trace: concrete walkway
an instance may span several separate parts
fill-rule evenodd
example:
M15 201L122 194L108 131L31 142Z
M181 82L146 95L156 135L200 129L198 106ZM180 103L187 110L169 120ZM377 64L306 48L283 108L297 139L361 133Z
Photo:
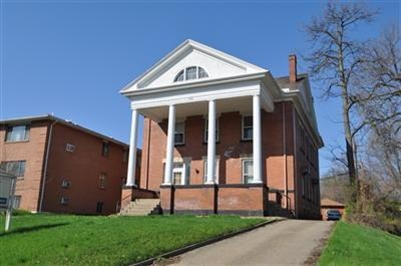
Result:
M310 257L315 248L319 247L321 241L320 240L327 237L331 229L332 222L297 220L284 220L286 221L277 222L246 233L183 254L175 259L179 262L173 265L304 265L306 260Z

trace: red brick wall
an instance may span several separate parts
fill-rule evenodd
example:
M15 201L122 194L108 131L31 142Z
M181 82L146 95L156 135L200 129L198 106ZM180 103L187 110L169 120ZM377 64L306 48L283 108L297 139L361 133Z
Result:
M44 211L57 212L96 214L97 202L103 202L102 214L108 214L116 212L121 200L121 189L122 179L126 177L127 163L123 162L124 150L122 146L109 142L109 153L107 157L102 156L102 146L103 140L73 128L57 123L54 127L50 151L48 171L46 179L44 207ZM107 175L105 188L100 188L99 176L103 173ZM67 142L76 146L74 152L65 152ZM71 185L68 189L61 186L63 178L71 181ZM69 203L65 205L60 203L61 197L68 197Z
M320 194L319 177L318 150L317 146L313 143L312 138L298 114L295 115L296 133L296 159L297 163L296 168L297 194L298 211L297 216L300 218L315 219L319 219L320 215ZM304 181L305 187L304 194L302 191L302 184Z
M21 195L20 208L31 211L37 211L39 202L39 193L41 181L45 151L48 122L34 122L30 127L29 140L20 142L5 142L6 134L6 127L1 125L0 132L0 162L7 161L11 161L26 160L26 167L24 177L17 179L15 195Z
M160 191L161 197L161 206L164 213L172 213L176 214L185 213L208 214L228 214L226 213L245 215L263 215L265 212L265 204L266 190L264 186L252 187L244 185L240 186L220 185L200 185L196 186L176 187L167 186L163 186Z
M268 187L280 193L280 201L276 202L275 194L270 199L277 203L278 207L294 213L296 208L300 216L305 215L301 209L305 208L308 203L301 203L300 188L299 179L301 168L303 164L303 159L299 152L299 147L294 147L295 137L298 144L298 136L295 130L294 125L299 127L300 121L291 102L281 102L275 104L274 112L269 113L262 111L262 155L264 159L262 167L263 180ZM219 184L243 184L241 158L246 155L252 156L252 141L241 141L241 114L237 112L219 114L219 141L216 145L216 153L219 158ZM157 191L163 181L163 161L165 157L166 145L167 121L158 123L145 118L143 141L143 155L141 175L141 187ZM186 117L185 124L185 145L175 147L174 157L191 157L191 163L190 184L203 184L204 164L203 158L207 156L207 146L204 142L204 126L205 122L202 116ZM315 206L308 206L309 212L313 213L317 212ZM295 154L302 161L295 162ZM227 151L231 152L229 156L225 156ZM234 188L230 193L236 193ZM316 176L317 170L312 174ZM317 161L313 161L317 167Z

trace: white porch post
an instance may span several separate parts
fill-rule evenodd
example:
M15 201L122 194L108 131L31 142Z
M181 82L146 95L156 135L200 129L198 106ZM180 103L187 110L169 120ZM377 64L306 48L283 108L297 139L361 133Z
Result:
M215 161L216 139L216 108L214 99L209 101L208 116L208 136L207 157L207 177L206 184L214 184L215 182Z
M136 186L135 181L136 170L137 144L137 134L138 116L138 112L136 109L132 109L131 131L130 134L130 144L129 153L128 170L126 184L126 186Z
M168 128L167 139L166 160L165 168L164 185L169 185L173 182L171 182L172 178L173 162L174 150L174 146L175 124L175 105L170 105L169 107Z
M262 168L262 152L261 148L262 144L261 139L261 114L260 95L254 95L253 98L253 182L251 183L262 183L262 176L261 172Z

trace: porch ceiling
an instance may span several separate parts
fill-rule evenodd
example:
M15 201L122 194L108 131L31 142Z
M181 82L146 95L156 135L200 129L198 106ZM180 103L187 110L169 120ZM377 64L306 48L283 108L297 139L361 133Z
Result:
M252 113L252 96L248 96L244 97L239 97L226 99L222 99L216 100L216 110L217 114L229 112ZM200 102L194 102L183 104L176 105L176 119L180 119L191 116L202 115L207 116L208 112L208 101L202 101ZM139 110L141 114L152 119L156 121L161 121L164 119L168 119L168 106L161 106L157 107L153 107Z

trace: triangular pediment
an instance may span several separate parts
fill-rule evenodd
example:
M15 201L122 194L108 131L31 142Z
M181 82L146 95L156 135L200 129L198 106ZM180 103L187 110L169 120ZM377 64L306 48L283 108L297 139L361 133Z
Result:
M180 71L193 66L200 67L206 71L208 77L205 78L180 81L175 84L179 84L202 82L206 80L214 80L247 75L251 74L267 72L267 70L254 65L232 56L192 40L186 40L147 71L125 87L121 92L124 93L140 89L155 88L174 85L174 79Z

